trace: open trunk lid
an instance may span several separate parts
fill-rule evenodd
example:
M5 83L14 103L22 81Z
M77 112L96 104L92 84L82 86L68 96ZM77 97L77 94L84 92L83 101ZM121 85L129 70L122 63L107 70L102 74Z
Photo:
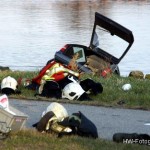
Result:
M134 41L134 38L132 32L128 29L126 28L114 21L96 12L95 15L95 20L94 24L93 31L90 44L90 48L96 52L100 56L113 64L118 64L121 60L126 54L132 45ZM101 32L105 32L111 36L111 40L115 38L114 37L118 39L114 42L109 42L109 38L106 38L105 33L101 33ZM123 44L125 46L121 52L120 50L120 46L122 47ZM105 44L101 44L102 39L103 40L107 43ZM114 45L114 50L110 51L108 49L112 48ZM124 43L121 45L119 40L123 41ZM115 54L117 54L120 53L117 57ZM117 51L117 46L119 47ZM104 48L100 48L103 47L104 45ZM99 34L97 33L98 31L99 33ZM107 47L105 46L108 45ZM118 41L118 45L117 43ZM112 53L116 53L114 54Z

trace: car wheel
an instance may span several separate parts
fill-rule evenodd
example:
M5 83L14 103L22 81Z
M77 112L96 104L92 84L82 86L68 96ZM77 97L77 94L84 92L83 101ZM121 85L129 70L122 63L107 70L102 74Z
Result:
M120 76L120 71L118 66L117 66L114 71L115 74Z

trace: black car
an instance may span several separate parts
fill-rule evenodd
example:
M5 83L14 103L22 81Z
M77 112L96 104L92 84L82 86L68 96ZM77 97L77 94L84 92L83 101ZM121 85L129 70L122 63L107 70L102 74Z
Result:
M54 60L63 64L68 65L70 61L73 57L74 55L78 54L78 59L76 60L78 65L78 69L83 72L90 73L94 72L99 75L100 75L105 71L109 69L110 70L120 75L120 73L118 65L120 61L121 61L128 51L132 45L134 41L134 38L132 32L128 29L119 24L112 20L96 12L95 15L95 20L90 44L91 45L87 46L76 44L67 44L61 49L55 53L55 55ZM48 63L50 62L49 60Z

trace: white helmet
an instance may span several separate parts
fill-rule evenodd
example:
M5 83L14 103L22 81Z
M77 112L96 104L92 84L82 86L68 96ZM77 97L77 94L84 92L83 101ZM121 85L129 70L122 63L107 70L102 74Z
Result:
M1 85L1 90L5 88L9 88L15 91L17 89L17 85L18 85L16 80L13 78L9 76L7 77L6 77L2 80Z
M67 84L62 91L62 98L66 98L70 100L75 100L79 99L80 96L85 92L82 88L79 83L76 83L72 82L68 84Z
M42 118L47 112L51 111L55 114L58 120L58 121L62 121L64 118L68 117L68 113L67 110L63 107L64 106L56 102L54 102L50 104L47 108L42 114Z

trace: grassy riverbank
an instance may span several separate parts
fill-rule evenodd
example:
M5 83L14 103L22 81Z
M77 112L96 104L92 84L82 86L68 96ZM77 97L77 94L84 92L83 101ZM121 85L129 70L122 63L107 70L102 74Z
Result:
M19 95L11 95L12 98L25 99L32 100L30 99L37 100L58 101L62 102L71 103L85 104L90 105L97 105L117 107L130 108L137 108L150 109L150 89L148 88L150 85L150 80L138 79L129 78L125 77L112 76L111 78L106 78L106 79L98 77L90 77L96 81L102 83L104 89L103 93L97 96L90 96L94 101L81 101L83 102L78 101L60 100L37 97L34 96L35 92L27 89L22 86L18 86L22 93ZM84 138L76 136L65 136L62 138L57 138L56 135L48 134L42 134L32 129L24 130L17 132L11 132L9 136L4 140L0 140L0 149L19 149L24 150L31 149L47 149L60 150L58 149L65 150L91 150L108 149L117 150L135 149L140 150L149 148L149 146L145 146L136 144L120 144L105 140L99 139L94 140L92 139ZM5 77L9 75L16 79L21 78L27 78L31 79L36 76L39 72L30 72L8 71L4 71L0 73L0 81ZM126 83L130 83L132 85L132 89L126 92L121 89L122 85ZM81 78L85 78L89 77L88 75L85 75Z
M65 136L61 138L57 138L56 136L49 134L43 134L36 132L32 130L28 130L26 131L12 132L10 136L6 139L4 140L0 140L0 149L11 150L32 150L34 149L39 150L43 149L44 150L110 150L108 149L115 150L131 150L135 149L138 150L149 149L149 146L140 145L136 144L123 144L115 143L113 142L100 139L94 139L84 138L76 136Z
M91 105L105 106L118 107L125 108L144 109L150 109L150 80L148 79L137 79L130 77L120 77L113 75L112 77L108 78L97 77L93 76L85 75L81 78L86 78L90 77L96 81L101 83L102 84L104 89L102 94L100 94L96 96L92 96L90 97L94 100L90 101L71 101L64 99L66 100L57 100L53 98L48 98L38 97L34 97L35 91L29 90L27 89L23 86L19 86L20 91L21 89L21 94L19 95L11 95L11 97L15 98L24 99L43 100L54 101L58 101L68 103L75 103ZM36 76L39 72L30 72L12 71L4 71L0 73L0 81L5 77L9 75L15 78L15 79L22 78L27 78L31 79ZM130 83L132 87L132 89L128 91L123 91L122 89L122 85L126 84L124 83Z

